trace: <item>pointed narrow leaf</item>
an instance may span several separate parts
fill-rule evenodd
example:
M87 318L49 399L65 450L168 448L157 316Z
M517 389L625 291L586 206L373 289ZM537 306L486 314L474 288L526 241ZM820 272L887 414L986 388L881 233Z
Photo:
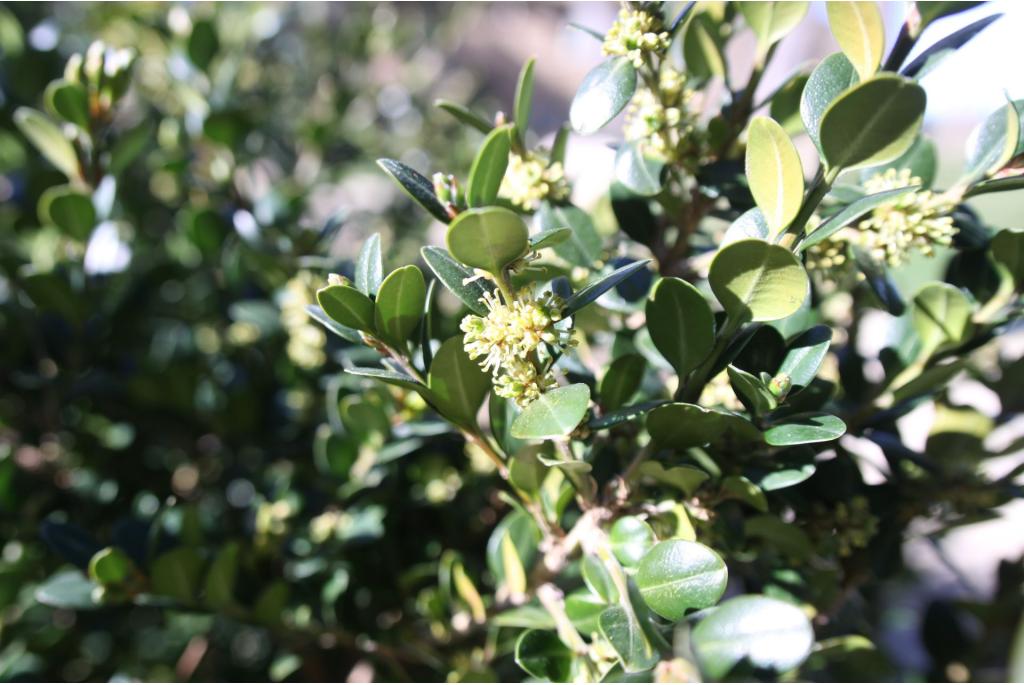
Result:
M646 319L652 342L658 350L672 366L681 380L707 358L713 348L715 331L714 318L709 305L702 294L692 285L681 279L670 277L659 282L646 306Z
M657 614L671 621L679 621L689 609L701 609L714 606L725 592L728 576L728 571L721 557L711 549L699 543L680 540L671 540L657 543L641 560L636 577L637 585L646 604Z
M529 125L534 87L534 78L535 58L530 58L524 65L519 75L516 88L513 109L515 126L521 142L523 141Z
M361 343L361 337L357 330L342 325L330 318L319 305L306 305L306 309L307 314L336 335L352 343Z
M998 13L978 20L937 41L922 52L908 65L902 69L900 73L907 77L919 80L932 70L943 60L955 52L992 23L1003 15Z
M367 295L375 295L380 287L383 277L383 270L381 252L380 235L376 233L368 238L362 247L356 261L354 282L356 288Z
M570 434L584 418L589 406L590 392L587 385L580 383L554 389L542 395L526 407L513 423L511 429L512 436L521 439L538 440L562 438Z
M364 294L355 288L347 285L330 285L317 291L317 300L321 308L331 319L348 328L370 332L374 331L374 302Z
M877 2L845 1L830 0L827 4L827 11L830 28L840 47L854 66L862 80L868 80L879 68L885 47L884 23Z
M424 278L418 267L411 265L394 270L382 283L375 302L374 322L377 335L386 342L403 350L409 338L421 320L426 296L426 288Z
M884 191L863 197L851 203L835 214L824 221L802 240L796 251L801 252L812 246L822 242L843 228L856 221L882 204L893 201L909 192L917 190L921 187L917 185Z
M791 223L799 211L803 200L804 178L799 156L794 145L780 125L769 117L754 117L749 127L745 167L751 191L758 206L761 210L773 235L777 235Z
M489 134L494 127L492 123L482 116L457 103L443 99L438 99L434 101L434 106L439 108L449 113L459 121L476 129L485 134Z
M626 354L616 359L610 366L601 382L599 391L602 407L607 411L612 411L624 405L637 391L640 387L646 366L646 360L639 354Z
M426 177L410 167L398 161L389 159L380 159L376 162L384 171L396 181L411 198L438 220L444 223L448 223L450 219L447 209L436 196L432 182Z
M422 256L437 278L469 309L476 314L481 315L487 314L487 310L482 301L483 296L488 291L485 287L486 283L483 279L470 280L475 276L472 272L454 259L448 251L442 248L433 246L427 246L421 249Z
M622 56L607 59L590 71L584 79L575 96L570 109L570 121L575 131L586 134L595 133L619 114L630 101L636 89L637 81L637 73L628 57Z
M529 246L528 229L520 216L511 210L498 207L487 207L467 210L459 214L449 227L446 236L447 247L453 257L464 264L487 271L498 275L507 265L525 255Z
M466 187L466 199L469 207L483 207L494 204L508 165L511 143L510 136L513 125L504 125L491 131L484 140L480 147L472 165Z
M567 300L563 316L569 316L582 308L595 301L602 295L648 264L651 260L640 260L619 268L599 280L589 284L575 293Z

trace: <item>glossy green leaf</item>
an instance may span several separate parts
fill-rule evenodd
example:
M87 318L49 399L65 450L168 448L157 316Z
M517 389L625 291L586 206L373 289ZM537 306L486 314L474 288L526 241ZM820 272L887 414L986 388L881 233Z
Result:
M798 247L798 253L827 239L843 228L853 223L879 206L888 202L892 202L909 192L916 190L919 186L908 186L906 187L884 191L865 196L851 203L835 214L824 221L802 240Z
M307 305L305 309L308 315L336 335L347 341L354 343L361 344L361 338L359 332L355 329L342 325L330 318L319 305Z
M709 477L707 473L695 467L685 465L666 468L660 463L656 461L644 461L637 470L638 475L650 478L656 481L679 489L688 497L692 496L697 490Z
M499 274L507 265L525 255L529 246L528 230L522 218L513 211L498 207L487 207L468 210L459 214L449 226L446 237L447 248L454 258L470 267L482 269L493 274Z
M843 93L859 82L856 70L843 53L836 53L825 58L811 73L801 95L800 111L805 129L821 155L820 129L822 117L830 105Z
M89 577L98 584L105 586L116 586L125 583L130 577L134 570L134 565L130 558L121 550L115 547L108 547L96 553L89 562Z
M571 680L572 666L574 656L570 649L563 644L555 632L544 630L527 630L520 635L515 645L515 663L528 674L543 681L556 682L567 682Z
M566 227L543 230L530 238L530 250L535 251L556 246L570 239L572 235L572 229Z
M569 435L583 419L589 407L590 391L587 385L580 383L557 388L542 395L527 406L512 424L511 433L516 438L531 440L538 440L562 438Z
M798 467L781 469L767 474L759 480L757 484L760 489L765 492L773 491L788 488L805 481L817 472L815 464L805 464Z
M390 177L394 179L405 192L411 198L438 220L447 224L451 218L445 206L437 197L432 183L429 179L410 167L398 161L389 159L378 159L377 163Z
M926 101L925 91L913 81L894 75L883 74L856 86L842 95L828 107L821 119L820 139L823 156L829 167L847 169L880 164L900 156L912 145L918 134L924 114Z
M606 608L599 617L600 632L619 656L624 670L628 673L649 670L659 661L659 656L648 640L636 616L626 606L617 605Z
M43 114L35 110L25 107L20 107L15 112L13 118L15 124L21 132L46 159L70 179L76 179L80 177L80 168L77 155L71 143L63 134L59 127Z
M753 416L761 416L775 409L778 403L776 399L762 380L756 376L729 364L727 371L731 386L739 399Z
M643 416L652 409L667 403L664 399L655 401L643 402L623 407L606 413L599 417L594 418L588 421L588 427L595 430L605 429L622 423L634 420Z
M720 248L732 243L749 238L754 238L767 241L771 233L766 219L760 208L754 207L740 215L728 228L720 244Z
M513 112L515 125L520 140L522 142L529 126L534 88L534 78L535 58L530 58L524 65L519 75L515 92Z
M789 603L763 596L745 595L727 600L698 624L691 634L691 644L702 672L709 680L723 680L734 666L746 659L753 667L782 672L798 667L809 655L814 643L814 631L808 619L801 609Z
M572 205L553 205L544 201L537 215L539 224L542 231L565 227L572 229L572 233L568 240L555 246L555 253L572 264L589 268L600 258L602 250L602 241L595 228L589 214Z
M581 561L581 572L584 582L590 591L607 603L614 603L619 601L619 592L610 573L599 558L593 555L585 555Z
M699 79L706 79L714 76L724 77L726 73L726 61L721 42L716 33L717 29L712 19L705 13L700 13L687 23L682 45L683 55L688 74Z
M795 256L788 249L760 240L748 239L735 242L720 249L710 266L709 281L713 292L729 316L739 321L771 321L783 318L798 311L808 294L809 284L806 272Z
M569 316L595 301L602 295L638 271L646 267L651 261L646 259L630 263L617 269L609 274L598 279L588 284L572 295L566 302L563 316Z
M967 142L965 170L963 182L972 183L994 174L1004 167L1015 156L1021 132L1020 114L1014 102L1010 102L991 114L971 134Z
M436 276L469 310L478 315L484 315L488 311L483 303L483 296L487 292L485 279L473 279L474 273L454 259L448 251L442 248L433 246L426 246L421 249L421 254L424 260Z
M73 83L60 79L51 82L47 87L43 98L51 111L65 120L79 126L84 129L88 129L90 124L88 94L83 86L77 83Z
M961 344L970 337L974 329L972 318L973 306L961 290L952 285L944 283L930 283L922 288L914 298L911 317L914 328L927 354L931 354L940 349Z
M747 442L757 441L760 436L755 426L742 417L732 414L685 403L670 403L651 410L647 415L646 426L652 438L661 446L678 450L710 444L719 444L728 440Z
M96 224L96 213L91 198L65 185L48 187L39 198L39 221L57 226L70 238L80 241L86 241Z
M994 14L978 20L948 35L931 45L923 51L908 65L902 69L900 73L910 78L921 79L945 59L954 53L984 29L1003 15ZM920 8L924 5L943 4L928 2L924 3L918 2L916 7ZM957 3L962 5L977 4L975 3Z
M590 592L585 588L581 588L576 591L569 593L565 598L565 605L566 613L578 631L584 635L599 634L599 618L601 614L608 605L604 600Z
M884 24L880 8L876 2L831 1L826 4L830 28L840 47L856 70L861 80L867 80L876 72L881 62L885 48L885 39Z
M765 441L770 445L777 446L787 446L831 441L840 438L846 431L846 424L837 417L829 414L817 413L808 413L787 416L779 423L766 430L764 434Z
M41 605L62 609L83 610L96 609L99 605L96 598L96 591L100 588L97 584L90 580L81 572L77 570L69 570L56 573L35 588L34 598Z
M236 542L230 542L219 549L207 573L204 585L204 600L210 607L226 607L234 603L234 591L239 568L240 545Z
M609 532L609 538L613 552L618 561L628 568L636 567L647 552L656 542L655 534L649 525L641 519L635 516L624 516L615 521Z
M193 603L198 593L200 580L204 564L197 551L189 547L178 547L162 555L154 561L150 572L151 588L155 594L170 597L187 604Z
M644 556L639 565L636 577L637 586L645 602L655 613L671 621L679 621L689 609L701 609L714 606L724 593L727 584L728 572L724 562L718 554L706 546L699 543L680 540L669 540L657 544Z
M801 22L808 10L809 3L800 1L786 2L750 1L739 3L737 7L757 38L759 52L763 55L776 42L783 38Z
M783 360L778 369L777 373L788 377L794 391L807 386L813 381L828 351L833 333L827 325L817 325L803 333L790 344Z
M461 335L456 335L444 342L435 354L430 370L427 383L439 410L449 419L462 426L476 426L476 416L491 387L491 377L474 361L469 358L464 349Z
M449 113L459 121L480 131L485 134L489 134L494 128L493 124L484 117L455 102L443 99L438 99L434 101L434 106L439 108Z
M369 297L350 285L331 285L317 290L317 301L321 308L331 319L348 328L370 332L374 331L374 303Z
M714 319L710 307L702 294L691 284L678 278L668 277L659 282L646 306L646 320L652 341L658 350L672 366L682 380L709 355L714 345Z
M364 243L356 260L354 281L355 287L365 294L372 296L377 294L383 279L383 270L380 237L379 233L374 233Z
M803 200L804 180L801 162L795 147L780 125L768 117L759 116L754 118L749 125L745 164L751 192L773 235L782 231L793 221L800 209Z
M580 133L587 134L596 132L619 114L630 101L636 89L637 81L637 73L628 57L621 56L607 59L589 72L581 84L573 100L570 110L570 121L573 129Z
M640 143L634 142L621 144L616 153L614 168L615 180L634 193L641 196L651 196L661 192L663 186L661 178L666 161L643 153Z
M374 317L376 334L384 341L400 349L405 349L408 339L419 324L422 317L426 295L426 285L422 274L416 265L409 265L395 270L381 283L375 302Z
M626 404L639 389L646 367L646 360L639 354L627 354L618 358L610 365L601 382L599 392L602 408L606 411L611 411L619 408Z
M495 128L487 135L478 151L470 170L466 188L466 201L470 207L484 207L494 204L508 165L511 143L512 125L506 125Z

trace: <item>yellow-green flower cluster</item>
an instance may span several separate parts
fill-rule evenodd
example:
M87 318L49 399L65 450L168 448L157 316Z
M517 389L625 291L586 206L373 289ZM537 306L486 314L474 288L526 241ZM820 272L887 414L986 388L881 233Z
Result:
M299 367L310 369L318 367L323 364L326 358L324 351L326 336L322 328L313 324L306 311L306 306L315 303L316 280L309 271L300 271L285 284L280 300L280 321L288 336L286 351L289 358Z
M822 504L816 504L812 526L822 539L831 541L836 547L839 556L848 557L858 548L866 548L878 530L878 519L871 511L870 504L864 496L856 496L847 501L837 503L832 511L828 511Z
M849 265L849 244L846 239L838 237L834 235L813 246L809 247L806 251L805 265L808 270L820 271L830 278L837 279L846 269Z
M954 207L948 200L929 191L920 191L907 193L876 208L869 217L858 224L858 242L871 253L876 260L885 262L892 266L897 266L904 262L912 250L916 249L928 256L934 254L934 245L948 246L957 231L949 214ZM884 173L875 175L864 184L869 195L921 183L921 179L912 176L909 169L888 169Z
M618 18L606 35L602 48L603 54L613 56L627 56L637 69L642 67L648 54L660 54L668 49L670 42L670 34L665 31L660 18L644 10L631 10L624 8L620 10Z
M528 289L524 289L510 302L504 302L496 293L487 293L482 300L488 309L486 316L467 315L461 322L461 329L464 333L464 347L470 358L479 361L480 366L491 373L496 394L514 401L524 407L557 384L551 369L541 369L538 349L543 343L556 348L568 346L570 333L556 329L564 304L561 298L547 291L539 300Z
M659 156L670 162L675 162L689 158L700 159L700 146L698 136L697 117L693 107L696 91L685 87L685 75L672 67L663 67L660 72L657 93L646 87L639 88L627 109L624 133L626 140L640 143L643 152Z
M535 211L543 200L561 201L569 197L570 187L564 173L563 165L559 162L549 162L535 153L529 152L522 156L515 153L510 153L508 166L499 192L501 196L508 198L510 202L525 211Z

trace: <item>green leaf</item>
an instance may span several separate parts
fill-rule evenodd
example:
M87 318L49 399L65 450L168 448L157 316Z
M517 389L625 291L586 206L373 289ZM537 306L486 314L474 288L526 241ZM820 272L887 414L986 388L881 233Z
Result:
M668 403L664 400L657 400L638 403L607 412L601 416L588 421L588 427L594 430L600 430L639 418L655 407Z
M394 270L381 284L375 301L374 324L378 336L386 342L399 349L405 349L408 339L419 324L422 317L426 295L426 288L423 276L418 267L410 265Z
M911 316L912 323L922 343L924 354L929 355L943 348L954 347L966 341L973 334L974 326L972 319L973 306L961 290L947 283L930 283L923 287L914 298Z
M130 558L120 549L113 547L108 547L94 554L89 563L89 577L98 584L104 586L116 586L125 583L130 577L134 569L134 565Z
M376 295L381 285L383 278L383 270L380 237L379 233L374 233L364 243L356 260L354 284L357 289L369 296Z
M488 539L486 553L488 569L495 580L495 585L501 585L505 582L504 569L504 562L502 552L502 541L507 536L511 539L517 555L525 568L530 568L537 554L537 547L541 537L536 525L531 516L524 511L512 511L497 524Z
M869 286L887 311L894 316L901 316L905 308L905 303L885 263L875 259L867 250L855 245L852 250L857 267L864 275Z
M726 62L721 43L717 35L717 28L711 18L705 13L700 13L687 23L682 45L683 55L688 74L698 79L705 79L715 76L724 77L726 73Z
M599 620L600 615L608 605L603 599L591 593L585 588L581 588L565 596L565 605L566 613L578 631L585 635L600 633Z
M438 220L447 224L451 219L447 209L436 196L432 182L417 171L398 161L389 159L378 159L377 163L390 177L394 179L407 194L411 198Z
M730 364L727 368L727 373L731 386L748 411L755 417L763 415L775 409L778 404L777 400L762 380L756 376L734 366Z
M931 24L939 19L965 11L969 10L984 4L984 0L980 1L946 0L918 0L914 5L920 17L920 23L918 34Z
M856 70L861 80L867 80L876 72L881 62L885 48L884 22L879 8L876 2L833 1L827 2L827 11L830 28L840 47Z
M720 244L720 248L732 243L749 238L754 238L767 241L770 235L770 230L763 213L760 208L754 207L742 214L729 226Z
M534 87L534 78L535 58L530 58L523 66L518 79L515 94L513 111L516 130L521 144L525 143L525 136L529 125Z
M646 366L646 360L639 354L627 354L618 358L610 365L601 382L599 392L602 408L606 411L612 411L625 405L640 387Z
M152 591L156 594L171 597L185 604L191 604L196 597L203 568L203 561L195 549L188 547L179 547L161 555L153 564L150 574Z
M141 123L128 131L121 133L111 149L110 160L108 167L109 171L116 176L120 176L154 140L154 123L145 120Z
M729 413L685 403L670 403L654 409L647 414L646 426L652 438L662 447L683 450L708 444L720 444L725 441L753 442L759 440L760 434L754 425L742 417Z
M432 246L426 246L421 249L421 254L424 260L436 276L469 310L478 315L484 315L488 312L483 302L483 297L487 291L484 279L473 279L474 274L453 258L449 252L443 248Z
M513 211L498 207L488 207L468 210L459 214L449 226L446 237L447 248L455 259L471 267L485 270L493 274L500 274L507 265L525 255L529 247L528 229L522 218Z
M361 344L361 339L358 331L354 329L341 325L329 317L320 306L311 304L305 307L307 314L333 333L346 340L353 343Z
M527 630L520 635L515 645L515 663L532 677L549 682L567 682L571 680L573 660L574 656L570 649L563 644L555 632L543 630Z
M516 488L532 495L539 491L548 469L539 461L535 452L530 450L522 450L509 459L509 482ZM499 431L493 429L494 420L492 411L492 429L496 436ZM505 401L505 406L515 406L511 402ZM491 395L493 399L497 395ZM492 403L491 408L495 408Z
M836 440L846 432L846 425L842 420L833 415L821 413L808 413L787 416L783 419L784 423L775 424L764 432L765 441L770 445L777 446L785 446L825 442Z
M98 608L99 604L95 598L95 592L100 587L78 570L68 570L56 573L35 588L34 597L37 602L46 606L62 609L86 610Z
M590 393L588 386L580 383L557 388L542 395L527 406L512 424L511 433L513 437L530 440L538 440L562 438L570 434L583 419L589 407Z
M619 592L610 573L601 560L596 555L585 555L581 561L581 572L585 585L605 603L614 603L619 601Z
M935 145L923 135L919 135L912 146L901 156L885 164L874 167L868 167L860 170L859 174L862 183L866 181L877 174L883 173L889 169L901 170L906 169L910 170L911 175L921 179L920 186L925 189L931 188L936 176L937 166L937 159Z
M963 197L965 199L986 194L1004 192L1024 189L1024 175L1018 175L982 181L974 185L967 191Z
M824 221L818 226L800 242L797 251L801 252L812 246L822 242L843 228L856 221L882 204L893 201L909 192L915 191L920 186L908 186L906 187L889 190L865 196L851 203L835 214Z
M988 116L969 136L965 156L966 160L964 177L962 183L972 183L994 174L1006 166L1015 155L1020 137L1021 129L1020 117L1015 103L1010 102Z
M48 187L40 197L38 208L39 220L45 224L52 224L58 227L68 236L79 241L85 241L91 233L96 223L96 213L91 198L65 185Z
M780 124L788 136L798 135L803 129L803 124L800 114L800 107L802 95L809 78L808 74L796 74L774 93L769 104L769 116Z
M51 82L47 87L44 96L45 101L52 112L67 121L88 130L90 123L88 96L85 88L79 84L59 79Z
M759 54L764 55L773 44L784 37L798 25L808 11L809 2L780 2L750 1L739 3L737 7L757 38Z
M369 297L350 285L331 285L317 290L317 299L318 303L325 313L333 320L346 327L357 330L370 332L374 331L374 303Z
M220 548L215 557L206 576L204 587L204 596L206 604L215 608L227 607L234 603L234 591L239 565L240 546L238 542L230 542Z
M925 76L947 57L954 53L989 25L1002 16L1002 14L994 14L976 21L939 40L920 53L911 63L902 69L900 73L907 77L919 80ZM925 3L917 2L917 7L940 3ZM965 5L978 3L958 3Z
M512 125L505 125L496 128L487 135L478 151L471 168L466 187L466 201L470 207L484 207L494 204L508 165L511 142Z
M691 644L702 672L709 680L723 680L740 661L746 660L755 667L780 672L788 671L800 665L809 655L814 643L814 631L808 619L801 609L787 602L762 596L744 595L726 601L696 626L691 635Z
M809 294L809 283L806 272L795 256L786 248L755 239L736 241L720 249L711 264L709 278L712 290L728 315L735 320L760 322L781 319L796 312Z
M645 461L640 466L637 472L640 476L647 477L664 484L677 488L684 493L687 497L691 497L704 482L709 478L708 474L699 468L683 465L666 469L663 465L656 461Z
M674 368L681 381L707 358L713 348L715 335L714 318L709 305L702 294L691 284L679 278L669 277L661 280L655 288L652 296L646 305L646 322L652 341L657 349Z
M78 157L72 144L63 134L59 127L43 114L35 110L25 107L19 107L14 114L14 123L22 133L50 163L72 180L80 178L80 169Z
M650 262L649 258L628 264L617 269L611 273L587 285L575 293L567 300L563 314L566 318L598 299L603 294L646 266Z
M721 486L722 490L721 496L726 499L733 499L738 500L762 512L768 512L768 503L763 491L746 477L742 476L728 476L722 480Z
M768 117L758 116L752 120L749 127L745 163L745 168L751 191L758 206L761 210L773 235L777 235L789 225L799 212L803 200L804 178L800 159L795 147L780 125Z
M276 626L282 624L282 615L286 606L291 593L290 587L285 580L275 580L265 587L253 604L252 615L257 622L265 625Z
M791 468L783 469L766 474L757 484L760 489L765 492L773 491L791 487L805 481L813 475L816 471L816 466L812 463L795 468Z
M429 372L428 385L437 405L438 410L455 423L462 426L471 427L476 425L476 416L491 387L491 380L488 374L480 368L478 364L470 359L463 348L462 335L456 335L444 342L437 351Z
M449 113L459 121L476 129L485 134L489 134L494 128L493 124L484 117L455 102L443 99L438 99L434 101L434 106L439 108Z
M607 607L600 615L599 620L600 631L619 657L625 671L629 673L648 670L658 663L660 657L648 640L636 616L627 608L621 605Z
M657 544L645 555L640 563L636 578L637 585L645 602L655 613L671 621L679 621L689 609L701 609L714 606L724 593L727 583L728 571L721 557L711 549L699 543L680 540L669 540Z
M572 229L566 227L544 230L530 238L530 250L535 251L556 246L570 239L572 235Z
M776 374L788 376L792 387L791 393L810 384L814 379L828 351L833 333L827 325L817 325L803 333L790 344L785 356Z
M623 186L634 193L641 196L652 196L658 194L663 188L661 177L666 164L664 160L644 154L640 142L629 142L621 144L616 153L614 165L614 172L616 180Z
M408 375L385 369L362 367L348 367L345 372L358 376L370 378L406 389L413 390L422 393L429 390L412 377Z
M574 130L583 134L595 133L619 114L630 101L636 89L637 81L637 73L628 57L620 56L607 59L589 72L581 84L573 100L570 110L570 122Z
M829 168L851 169L880 164L900 156L912 145L918 135L926 104L926 92L913 81L894 75L883 74L854 87L840 97L828 107L821 119L820 137L823 156Z
M806 131L821 155L820 129L822 118L830 105L843 93L858 83L857 71L843 53L836 53L825 58L812 72L802 92L800 107L801 116Z
M1006 268L1013 278L1019 289L1024 281L1024 229L1007 228L998 232L992 239L990 243L990 252L994 260Z
M615 521L609 532L609 538L612 550L618 561L628 568L636 567L647 552L656 542L655 534L649 525L641 519L635 516L624 516Z
M539 225L542 231L569 226L573 230L570 239L556 246L554 252L574 265L589 268L601 257L602 241L596 230L590 217L587 213L572 205L553 205L544 201L537 215Z

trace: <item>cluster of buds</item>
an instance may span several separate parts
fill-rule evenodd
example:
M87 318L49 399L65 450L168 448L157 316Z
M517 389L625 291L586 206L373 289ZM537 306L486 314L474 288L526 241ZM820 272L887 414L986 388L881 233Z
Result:
M457 208L461 206L462 196L462 191L459 183L457 179L454 175L438 172L433 175L432 180L435 194L445 207L452 218L457 214Z
M686 87L685 74L668 66L661 68L659 75L658 93L644 86L638 89L627 109L624 130L625 137L628 141L640 143L643 152L657 156L674 163L692 159L696 164L700 159L702 150L694 101L697 96L695 91Z
M280 298L280 321L288 336L286 351L289 358L300 368L313 369L322 365L326 359L324 351L326 343L326 336L322 328L313 324L306 311L307 306L315 303L316 280L310 271L301 271L286 282Z
M76 53L71 56L65 66L64 77L65 82L79 85L85 88L88 99L89 115L94 118L101 119L105 117L116 101L124 95L130 84L132 67L136 58L136 52L129 48L114 48L101 41L95 41L87 49L84 54Z
M564 173L563 165L559 162L550 162L534 152L527 152L522 155L510 153L508 166L498 194L509 199L512 204L525 211L535 211L543 200L561 201L567 199L570 193L570 187Z
M649 54L662 54L669 48L670 36L664 29L661 18L647 11L622 8L617 19L606 35L602 47L603 54L613 56L627 56L636 69L642 68Z
M836 546L836 551L840 557L850 557L856 549L866 548L878 530L878 518L872 513L868 500L862 496L855 496L848 501L837 503L832 511L828 511L822 504L816 503L812 527L823 540L827 540Z
M520 406L525 406L556 385L556 381L550 368L544 368L540 358L542 344L557 349L571 345L571 331L557 329L555 325L561 318L564 302L555 294L547 292L540 298L536 298L528 289L524 289L510 302L505 302L495 293L487 293L482 300L488 309L486 316L467 315L461 322L465 350L471 359L478 360L481 367L492 374L492 381L497 395L514 401Z

